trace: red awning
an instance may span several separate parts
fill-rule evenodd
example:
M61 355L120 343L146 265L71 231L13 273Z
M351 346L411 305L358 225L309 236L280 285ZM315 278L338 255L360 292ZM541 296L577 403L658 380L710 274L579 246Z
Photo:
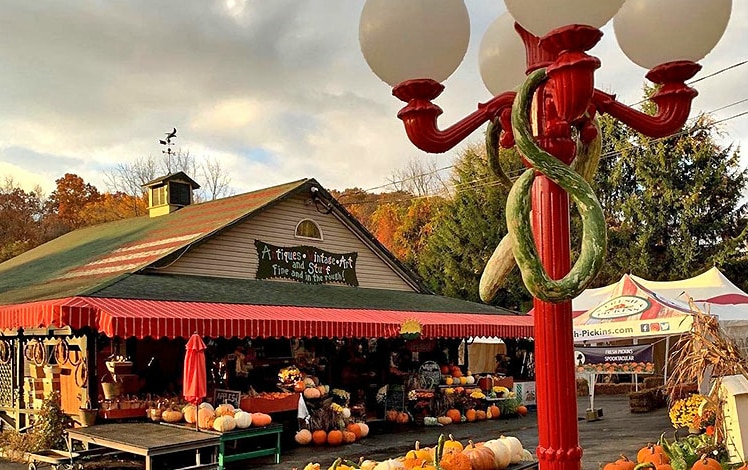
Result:
M70 298L0 307L0 328L55 326L69 326L75 329L89 327L112 337L186 338L196 332L203 336L216 337L398 337L401 323L408 319L418 320L423 326L422 338L451 337L456 338L476 336L497 337L531 337L533 332L533 320L530 316L377 310L187 302L83 297Z

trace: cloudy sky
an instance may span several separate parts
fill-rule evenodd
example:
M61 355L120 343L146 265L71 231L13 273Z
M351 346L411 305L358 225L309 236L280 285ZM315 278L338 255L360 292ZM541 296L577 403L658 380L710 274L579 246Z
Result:
M401 104L367 67L359 48L357 27L364 0L141 0L119 1L86 0L54 1L4 0L0 20L0 182L9 176L27 190L39 183L47 193L54 189L54 180L71 171L105 191L104 174L118 164L161 152L158 140L171 127L178 128L178 146L199 158L217 159L230 174L232 191L238 193L305 177L315 177L327 188L372 188L385 184L395 171L415 157L434 159L439 167L449 165L463 146L439 156L423 154L407 142L401 123L395 116ZM464 63L445 83L447 89L437 102L446 110L440 121L443 128L475 109L475 105L490 98L478 71L478 46L487 26L505 9L502 0L465 0L471 16L472 37ZM598 88L615 93L625 104L639 101L646 71L628 61L619 50L609 25L601 42L592 52L604 62L596 77ZM748 59L748 0L735 0L728 31L712 53L703 62L700 78ZM745 88L748 64L699 82L694 112L710 112L748 98ZM730 143L748 141L748 115L723 122ZM748 110L748 101L714 112L720 120ZM468 141L479 142L483 133L478 130Z

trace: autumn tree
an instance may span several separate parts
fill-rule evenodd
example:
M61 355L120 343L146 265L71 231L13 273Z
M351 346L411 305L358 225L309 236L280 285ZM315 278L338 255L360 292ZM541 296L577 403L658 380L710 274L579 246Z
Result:
M147 204L143 197L135 197L119 192L117 193L105 193L96 201L86 204L81 210L80 217L86 221L86 225L90 225L128 218L136 217L144 214L147 209Z
M42 243L43 235L40 225L43 215L43 196L40 186L31 191L27 192L16 185L12 178L7 178L0 190L0 262L4 261L20 254Z
M52 215L60 224L62 230L66 229L76 229L89 223L83 216L83 210L86 205L99 202L101 198L99 191L93 185L84 182L82 178L74 174L66 173L63 177L56 180L56 188L49 197L46 202L46 208L48 213Z

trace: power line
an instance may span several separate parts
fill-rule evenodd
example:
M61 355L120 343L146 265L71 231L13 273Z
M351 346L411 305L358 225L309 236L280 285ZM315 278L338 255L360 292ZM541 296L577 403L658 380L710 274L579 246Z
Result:
M722 119L714 121L705 126L701 126L694 129L683 129L675 133L668 136L651 139L647 139L646 143L653 144L668 139L679 137L698 130L708 129L718 124L748 115L748 110ZM459 183L453 186L453 190L467 189L488 188L500 185L491 175L483 178L479 178L469 181ZM401 202L405 202L439 196L441 194L427 194L429 195L411 196L405 196L401 198L393 199L388 199L386 203ZM600 159L603 160L614 156L622 152L636 147L636 144L631 144L623 148L611 150L600 155ZM360 205L379 202L381 198L372 198L366 200L353 202L341 203L342 206ZM748 100L747 98L729 104L719 108L716 111L730 107ZM524 169L508 174L509 177L517 176L527 169ZM455 165L442 168L441 170L454 167ZM406 181L413 178L409 178L402 181ZM380 187L386 187L386 185Z
M429 172L394 181L370 188L365 189L361 189L347 196L365 193L395 185L440 172L441 171L453 168L456 165L449 165ZM723 68L687 83L689 86L712 77L717 76L723 73L741 66L748 64L748 60L744 60ZM714 110L709 113L710 114L744 102L748 100L748 98L745 98ZM631 105L633 107L648 101L647 98ZM729 118L715 122L715 124L731 119ZM365 202L359 202L357 203L346 203L349 204L361 204ZM742 114L734 116L739 118Z

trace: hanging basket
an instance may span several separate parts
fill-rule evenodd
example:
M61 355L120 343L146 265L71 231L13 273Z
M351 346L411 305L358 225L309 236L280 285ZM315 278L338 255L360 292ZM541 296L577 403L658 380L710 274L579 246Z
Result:
M79 411L79 419L81 426L85 427L94 425L96 421L98 414L98 409L80 408Z

